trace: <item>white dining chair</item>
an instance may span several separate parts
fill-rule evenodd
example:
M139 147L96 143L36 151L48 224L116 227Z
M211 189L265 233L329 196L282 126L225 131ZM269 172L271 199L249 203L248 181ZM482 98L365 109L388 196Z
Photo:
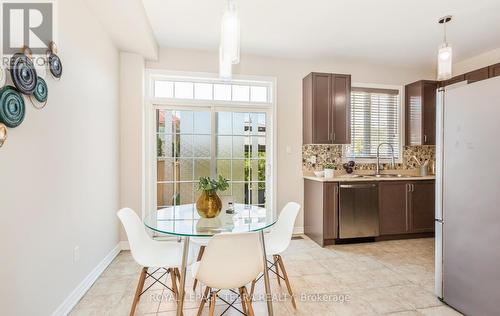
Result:
M136 212L129 208L124 208L116 212L123 225L127 235L132 256L134 259L142 268L130 312L130 316L135 314L136 307L141 295L156 283L160 283L174 293L176 299L179 293L176 279L180 279L179 267L181 267L182 255L183 247L182 243L167 241L158 241L151 239L144 229L144 226ZM172 289L160 280L167 274L171 275ZM153 278L154 282L147 288L143 291L144 283L148 277ZM159 277L154 275L158 270L164 273ZM154 272L148 272L149 269L154 269Z
M198 316L202 313L204 306L209 299L209 316L214 316L216 300L220 290L230 290L235 294L239 295L242 303L243 314L253 316L254 314L250 297L247 290L246 285L255 280L264 269L262 250L258 233L222 233L211 238L200 261L193 264L192 269L193 278L197 279L206 286L204 292L198 311ZM233 290L238 288L238 293Z
M288 202L280 213L277 221L275 225L273 225L270 231L264 235L266 251L267 254L273 256L273 261L267 263L269 264L267 268L272 272L276 274L279 286L281 283L280 279L284 280L294 308L296 308L296 303L281 254L289 247L291 240L295 221L301 207L300 204L293 202ZM255 287L255 284L262 276L252 283L250 294L252 298Z

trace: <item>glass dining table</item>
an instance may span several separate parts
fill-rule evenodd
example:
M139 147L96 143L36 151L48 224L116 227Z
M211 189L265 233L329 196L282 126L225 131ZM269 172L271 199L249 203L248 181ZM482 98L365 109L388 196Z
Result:
M264 234L264 230L276 224L277 218L272 212L265 208L257 206L241 204L234 204L234 214L229 214L226 210L222 210L220 214L214 218L209 219L200 217L196 209L196 204L184 204L162 208L152 213L144 218L144 223L147 228L158 233L172 235L180 237L184 240L180 284L180 292L176 315L181 316L184 303L186 274L190 240L191 237L210 237L216 234L234 232L256 232L260 234L260 238L263 254L264 267L267 267L266 250ZM272 297L268 269L264 268L264 277L268 315L273 316Z

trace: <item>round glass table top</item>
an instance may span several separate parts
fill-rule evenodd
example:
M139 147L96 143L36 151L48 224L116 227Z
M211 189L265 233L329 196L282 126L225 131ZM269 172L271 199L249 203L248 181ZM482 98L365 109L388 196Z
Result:
M277 218L269 211L265 208L257 206L241 204L234 204L234 214L229 214L223 209L217 217L209 219L200 217L196 209L196 204L187 204L183 205L171 206L153 212L144 218L144 222L145 226L154 231L166 234L183 236L204 237L209 237L222 232L246 232L259 231L270 227L276 223Z

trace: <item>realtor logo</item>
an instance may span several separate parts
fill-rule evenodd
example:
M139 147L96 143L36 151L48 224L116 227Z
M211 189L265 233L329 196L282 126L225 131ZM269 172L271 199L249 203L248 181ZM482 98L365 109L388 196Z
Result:
M46 54L50 43L53 39L53 2L40 2L28 3L16 1L3 1L2 6L2 18L3 54L9 55L20 51L25 46L29 47L34 55L42 55Z

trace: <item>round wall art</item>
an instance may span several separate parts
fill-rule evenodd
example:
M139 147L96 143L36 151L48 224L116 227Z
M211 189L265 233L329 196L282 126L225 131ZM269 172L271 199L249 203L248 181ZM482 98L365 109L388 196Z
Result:
M33 95L34 99L38 102L33 102L32 96L30 96L30 99L35 108L41 109L42 108L46 105L48 97L48 88L46 83L44 79L40 77L38 77L37 85Z
M0 122L6 125L7 127L12 128L16 127L20 125L24 119L25 115L25 105L24 100L22 96L14 87L10 86L6 86L0 89Z
M54 77L58 79L62 76L63 68L62 63L60 59L57 54L57 47L55 43L51 42L49 46L48 57L48 61L49 69L51 73Z
M35 91L38 77L33 63L29 57L23 53L15 53L11 58L10 68L11 78L16 88L22 93L27 95L31 95Z

